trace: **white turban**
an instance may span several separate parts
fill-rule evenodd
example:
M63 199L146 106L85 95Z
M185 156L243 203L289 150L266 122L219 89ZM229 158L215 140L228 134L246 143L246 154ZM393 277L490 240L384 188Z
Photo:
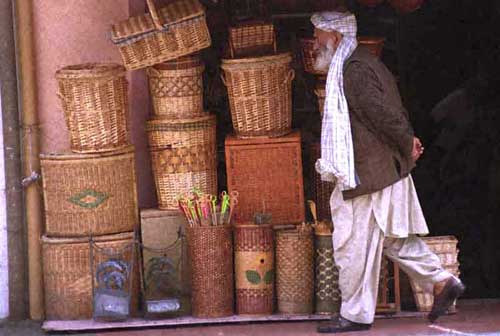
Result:
M343 83L343 66L346 59L351 56L357 45L356 35L357 31L356 17L350 13L332 12L315 13L310 20L316 28L329 32L334 31L342 33L343 37L335 52L329 67L326 85L326 93L322 125L321 140L321 157L316 164L316 169L323 180L337 183L336 189L341 191L355 188L359 183L356 176L354 164L354 155L348 105L345 97Z

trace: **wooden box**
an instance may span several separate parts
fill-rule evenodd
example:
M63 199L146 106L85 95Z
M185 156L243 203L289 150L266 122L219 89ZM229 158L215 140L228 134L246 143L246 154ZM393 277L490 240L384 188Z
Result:
M227 136L225 143L225 149L228 185L228 191L239 191L238 205L236 209L236 221L242 223L252 221L255 213L264 211L272 215L271 224L276 225L301 223L305 218L302 160L301 153L301 138L299 130L286 136L275 138L265 138L239 139L234 136Z

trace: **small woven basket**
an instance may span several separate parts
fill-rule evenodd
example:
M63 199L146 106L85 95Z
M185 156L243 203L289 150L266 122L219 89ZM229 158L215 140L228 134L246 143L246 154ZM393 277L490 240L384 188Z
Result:
M164 7L158 10L155 6L153 0L146 0L150 13L145 15L133 17L112 26L112 42L118 46L125 67L129 70L133 70L143 68L171 60L194 53L211 45L211 39L206 22L204 9L197 0L188 0L172 1Z
M300 38L301 51L301 55L304 71L312 74L319 75L326 75L328 71L322 71L315 69L316 54L314 50L314 46L315 40L314 38Z
M218 317L229 316L233 314L234 297L233 266L233 249L231 231L231 226L221 226L195 227L187 227L186 230L188 245L188 252L191 268L191 279L192 291L191 295L192 309L192 315L195 317Z
M42 248L45 301L45 311L47 320L58 320L91 319L93 314L92 302L93 298L92 281L92 275L96 273L91 269L90 254L90 238L54 238L42 237ZM131 248L134 241L133 233L123 233L121 234L95 237L93 242L96 246L109 252L116 252L123 251L123 258L131 261L133 252ZM133 260L136 264L132 276L131 312L136 314L138 304L139 282L137 260ZM96 265L105 260L105 255L95 252L93 264Z
M149 88L152 99L153 109L155 116L170 119L181 119L199 117L206 114L203 108L203 91L202 74L204 70L204 66L198 57L189 56L173 61L156 65L147 69L149 81Z
M316 242L315 247L316 256L315 261L315 312L318 314L329 314L338 313L340 309L341 298L339 288L339 272L334 262L333 255L332 238L331 233L325 234L320 234L316 233L315 238Z
M444 269L457 277L460 275L458 259L458 251L457 247L458 241L454 236L439 236L437 237L423 237L421 238L428 246L439 258ZM415 300L418 310L426 312L431 311L434 299L432 292L428 292L418 285L417 283L410 279L410 284L413 290ZM449 310L452 312L456 311L455 303Z
M209 115L204 117L189 119L170 120L164 119L156 119L148 121L146 128L148 135L149 145L159 205L161 210L178 209L177 197L181 194L191 191L194 187L199 188L202 193L217 194L216 127L215 116Z
M325 220L327 221L331 221L330 198L335 186L335 184L331 182L326 182L321 180L321 176L316 172L315 165L316 161L320 158L321 154L320 143L313 143L310 147L310 170L312 174L312 188L313 198L315 202L317 207L318 219L321 221Z
M234 231L235 264L236 296L236 308L237 314L244 315L271 315L273 312L274 290L274 233L271 225L265 225L245 224L235 226Z
M224 59L221 66L224 71L223 82L227 87L233 126L236 134L239 138L266 137L277 137L285 135L291 132L292 113L291 100L292 81L294 77L294 71L290 68L291 54L286 53L277 55L254 58L234 59Z
M118 149L129 145L128 108L127 83L124 66L115 64L93 63L67 66L57 71L55 75L58 83L58 95L61 100L66 122L70 133L71 147L72 151L79 153L103 152Z
M274 26L271 22L246 22L246 23L235 26L229 28L229 44L231 57L240 56L246 56L254 54L276 53L277 49Z
M315 91L314 91L317 98L318 105L318 109L320 113L321 118L323 118L326 93L325 88L326 83L322 81L320 81L316 83L315 87Z
M313 310L314 284L314 248L312 232L307 233L295 231L281 231L277 232L276 241L276 284L278 308L279 313L288 314L311 314Z
M40 154L41 169L43 180L43 184L45 219L45 233L50 236L57 237L78 237L92 235L104 235L132 231L138 222L138 208L137 204L134 148L131 146L122 150L100 154Z

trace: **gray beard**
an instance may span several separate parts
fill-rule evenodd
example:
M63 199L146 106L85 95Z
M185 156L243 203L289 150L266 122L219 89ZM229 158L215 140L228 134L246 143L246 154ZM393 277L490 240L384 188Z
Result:
M321 47L318 52L315 60L314 67L317 71L326 72L328 72L331 63L334 55L335 55L335 49L327 47Z

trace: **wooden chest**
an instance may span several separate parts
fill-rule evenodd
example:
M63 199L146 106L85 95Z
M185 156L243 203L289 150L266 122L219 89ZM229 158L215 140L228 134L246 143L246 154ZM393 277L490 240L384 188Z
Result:
M233 136L227 136L225 143L225 149L228 185L228 191L239 191L238 205L236 209L236 220L240 223L252 221L256 212L264 212L272 214L272 225L301 223L305 217L302 159L301 152L301 138L299 130L286 136L275 138L239 139Z

